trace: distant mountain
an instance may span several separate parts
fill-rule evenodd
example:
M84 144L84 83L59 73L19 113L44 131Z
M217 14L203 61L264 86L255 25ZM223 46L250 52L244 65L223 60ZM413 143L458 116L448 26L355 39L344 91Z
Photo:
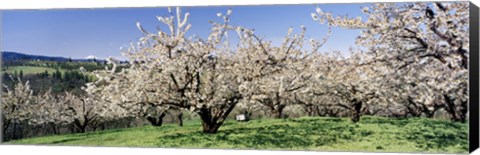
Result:
M99 59L97 57L93 55L90 55L85 58L86 59Z
M61 57L57 56L50 56L32 55L15 52L7 51L3 51L2 53L1 51L2 57L2 61L9 61L28 60L34 60L49 61L53 61L64 62L69 61L70 58ZM71 61L81 62L92 61L93 59L94 58L89 59L90 56L86 58L88 59L72 59ZM98 60L98 59L95 61L106 61L104 60Z

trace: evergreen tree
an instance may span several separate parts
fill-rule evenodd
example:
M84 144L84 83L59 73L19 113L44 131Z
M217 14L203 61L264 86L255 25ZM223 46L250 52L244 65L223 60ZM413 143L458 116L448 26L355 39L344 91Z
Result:
M19 76L22 80L23 78L23 70L20 70Z
M55 72L56 74L57 75L53 78L60 79L62 78L62 74L59 70L58 67Z
M64 80L68 81L69 79L70 81L71 77L70 71L65 71L64 74Z
M44 75L44 77L48 77L49 75L48 70L45 70Z

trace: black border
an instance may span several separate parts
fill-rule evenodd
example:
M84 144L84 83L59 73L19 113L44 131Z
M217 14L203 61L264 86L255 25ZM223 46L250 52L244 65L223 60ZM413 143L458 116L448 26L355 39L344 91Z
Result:
M469 38L470 42L469 57L470 58L469 65L469 126L469 152L471 153L476 150L479 146L479 85L479 71L480 73L479 66L479 9L474 3L470 2L469 7L469 29L470 33Z

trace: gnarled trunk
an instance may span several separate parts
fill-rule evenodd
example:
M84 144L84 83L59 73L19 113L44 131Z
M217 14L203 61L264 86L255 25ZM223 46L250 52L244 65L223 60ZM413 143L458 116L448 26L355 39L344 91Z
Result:
M428 118L432 118L434 117L437 110L441 108L440 106L434 105L433 109L431 110L425 105L423 105L423 113L426 115L424 116Z
M212 117L211 110L209 109L203 109L199 112L200 118L201 116L202 122L203 132L206 133L217 133L219 128L223 123L224 122L220 120L219 121L217 117L213 116Z
M444 95L445 103L446 104L445 109L450 115L451 116L451 120L455 122L460 122L465 123L466 121L466 115L468 111L468 107L467 106L468 102L461 102L461 105L457 106L456 104L455 106L455 100L449 96L448 95Z
M340 112L340 109L336 108L333 106L327 106L326 108L325 106L326 116L333 117L338 117Z
M82 123L79 119L75 119L74 122L74 123L77 128L81 133L85 133L86 132L86 128L87 128L89 122L86 120L83 122Z
M222 107L211 107L209 108L205 107L201 108L198 112L198 115L201 117L202 121L203 132L206 133L217 133L220 127L234 108L235 106L238 102L239 98L237 97L233 97L226 101L230 103Z
M220 126L223 124L224 120L225 119L221 119L220 116L216 115L217 116L212 115L211 110L209 109L203 109L197 114L199 114L202 120L202 125L204 134L205 133L217 133Z
M163 113L161 114L157 117L148 116L147 119L151 124L152 125L158 127L160 127L163 123L163 119L166 115L167 114Z
M351 118L352 122L356 123L356 122L360 121L361 113L362 106L362 102L354 102L353 107L352 113L353 111L353 113Z
M286 118L285 114L283 112L286 106L287 105L279 104L276 106L274 106L270 107L271 115L274 118Z
M203 132L206 133L217 133L218 131L218 130L223 123L224 122L220 123L208 122L202 121Z

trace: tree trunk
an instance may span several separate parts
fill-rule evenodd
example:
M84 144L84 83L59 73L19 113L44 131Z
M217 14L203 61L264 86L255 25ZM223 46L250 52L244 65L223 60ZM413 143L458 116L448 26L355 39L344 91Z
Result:
M205 133L217 133L220 127L226 119L227 117L232 111L240 98L235 97L229 99L230 104L227 104L226 107L222 107L221 109L207 108L205 107L201 109L200 110L197 114L201 117L202 121L203 131Z
M179 125L179 126L183 126L183 120L182 116L183 118L183 114L181 111L177 116L178 121Z
M219 127L220 127L223 122L221 123L215 123L202 121L203 131L205 133L213 134L218 132Z
M71 123L73 124L70 126L71 133L75 133L75 124Z
M203 109L198 113L200 116L202 120L202 125L204 134L205 133L217 133L219 128L223 123L223 120L219 120L219 117L216 117L212 116L211 111L210 109L205 109L207 108Z
M51 126L53 131L53 134L58 135L56 134L60 134L59 133L57 129L57 125L56 127L55 123L50 123Z
M11 122L9 121L3 120L5 121L1 122L3 127L2 134L2 142L3 142L7 139L6 136L7 130L10 125Z
M357 123L360 119L360 115L358 111L357 113L356 110L353 114L351 119L353 123Z
M361 113L362 106L362 102L355 102L353 106L353 113L351 119L353 123L358 123L356 122L360 121Z
M16 139L16 134L17 128L16 130L17 126L17 123L13 122L13 128L12 139Z
M325 108L321 106L316 106L315 109L317 116L323 117L326 116Z
M279 119L280 118L285 118L285 116L283 112L283 111L286 106L287 105L278 105L276 108L274 107L271 108L272 112L272 116L275 118Z
M151 124L152 125L156 127L158 127L162 126L163 122L163 119L166 115L166 113L165 113L160 114L157 118L149 116L148 115L147 119Z
M327 106L326 109L326 116L333 117L338 117L338 115L340 111L340 110L335 108L332 106Z
M106 123L103 123L101 126L101 130L105 130L106 128Z
M278 110L271 112L273 113L273 117L278 119L282 118L282 114L283 116L282 111L276 111Z
M447 95L444 95L446 106L445 110L451 115L451 120L455 122L460 122L465 123L466 121L466 114L468 111L467 106L468 102L462 102L460 106L458 107L455 105L454 100Z
M315 109L316 109L314 105L307 105L305 109L305 111L306 111L308 116L313 117L315 114Z
M18 129L17 134L17 139L21 139L24 138L25 134L24 136L24 129L23 131L24 128L22 127L26 126L22 123L19 123L17 129L18 127L17 131Z
M433 112L426 112L425 115L427 118L433 118L435 113Z
M429 110L428 107L424 106L423 110L425 111L423 112L427 118L434 118L436 112L439 108L440 107L434 106L434 109L433 110Z
M252 111L254 110L248 109L249 110L245 109L243 113L246 115L246 120L250 120L248 119L252 118L253 112Z
M86 131L86 125L81 126L79 128L81 133L85 133Z
M463 123L465 123L467 119L468 107L468 101L464 101L466 102L462 102L459 110L459 117L460 117L459 121Z
M86 132L86 128L88 124L88 123L89 122L85 121L82 123L80 120L76 119L74 121L75 126L79 129L81 133L85 133Z

